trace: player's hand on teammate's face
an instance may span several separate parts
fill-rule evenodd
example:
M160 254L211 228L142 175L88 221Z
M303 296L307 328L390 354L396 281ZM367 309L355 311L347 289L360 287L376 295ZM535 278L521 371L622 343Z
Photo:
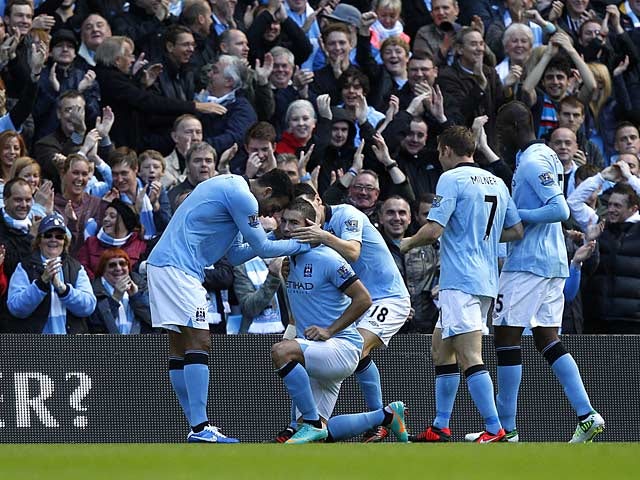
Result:
M305 337L310 340L319 341L325 341L331 338L331 335L327 329L321 327L315 326L311 326L306 329L304 333Z
M270 263L268 267L268 269L269 273L277 277L281 276L280 275L284 257L277 257L279 258L274 258Z
M292 233L292 238L304 243L317 244L323 243L325 236L326 232L317 224L307 219L306 221L308 226L295 229Z
M288 277L290 272L290 262L289 257L284 257L282 263L280 271L282 277L285 281Z

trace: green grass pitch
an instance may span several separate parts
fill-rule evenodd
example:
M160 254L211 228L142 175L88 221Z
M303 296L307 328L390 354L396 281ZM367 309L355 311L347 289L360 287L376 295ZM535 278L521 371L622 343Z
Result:
M256 479L383 479L405 478L410 479L534 479L538 480L557 479L640 479L640 444L600 443L581 445L523 443L492 445L453 444L439 445L385 443L373 445L343 443L328 445L315 444L293 446L260 444L220 445L152 444L32 445L0 445L0 479L7 480L55 479L109 480Z

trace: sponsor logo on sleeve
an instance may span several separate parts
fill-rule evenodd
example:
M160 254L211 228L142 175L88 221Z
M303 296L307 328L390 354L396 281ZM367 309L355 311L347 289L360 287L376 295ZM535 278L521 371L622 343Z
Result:
M359 224L357 219L349 219L344 222L346 230L351 232L355 232L358 230L358 226Z
M441 202L443 198L441 195L435 195L433 200L432 203L432 208L437 208L441 206Z
M259 225L259 218L257 214L253 214L255 215L249 215L248 218L248 222L249 226L253 228L257 228Z
M540 182L543 186L547 186L551 185L555 182L555 178L551 172L546 172L538 176Z
M348 265L344 264L339 267L339 268L337 272L341 279L345 280L352 276L352 271L351 269Z

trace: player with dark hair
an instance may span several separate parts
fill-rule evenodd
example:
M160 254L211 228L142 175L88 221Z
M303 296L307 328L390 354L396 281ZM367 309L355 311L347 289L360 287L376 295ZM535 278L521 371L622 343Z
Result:
M494 396L493 384L482 359L482 330L492 303L498 292L498 245L500 241L511 241L522 238L523 228L508 189L501 179L478 167L473 161L475 146L474 134L466 127L454 126L444 131L438 138L439 159L445 171L439 180L434 200L426 222L414 236L402 239L400 249L404 252L416 247L434 242L440 237L441 269L439 298L441 306L441 314L433 334L432 354L435 367L436 416L432 424L423 432L410 439L416 442L448 442L451 438L449 422L459 384L458 364L466 375L469 393L485 421L485 430L474 440L480 443L504 442L505 432L498 417Z
M364 341L353 324L372 304L370 295L349 264L334 249L318 244L309 251L290 257L290 268L286 283L287 293L295 325L295 338L285 339L273 346L271 352L273 362L289 393L302 421L300 428L286 443L305 443L327 439L331 441L346 439L382 425L391 429L400 441L406 442L408 437L404 423L404 403L395 402L370 412L330 418L343 380L356 370ZM291 238L294 231L316 218L316 212L312 204L302 199L297 199L282 213L280 229L284 238ZM322 421L328 422L326 429Z
M570 443L589 442L604 429L604 420L592 407L573 357L567 352L558 336L558 330L561 325L564 305L563 286L569 274L567 254L561 223L569 218L569 209L563 194L563 167L555 152L536 138L532 116L528 107L520 102L510 102L502 107L498 113L497 122L500 139L507 148L518 152L512 192L516 206L525 226L524 238L512 244L502 270L493 323L495 331L494 339L498 365L497 370L498 394L496 399L500 419L507 433L507 441L517 442L519 438L516 426L517 397L522 374L521 339L524 328L531 328L536 347L547 361L563 387L565 393L580 421ZM468 434L467 440L473 441L477 434Z
M269 241L259 221L258 216L270 216L286 207L292 198L293 187L287 175L277 170L271 170L258 179L250 180L234 175L220 175L200 183L180 206L180 214L173 217L148 259L147 269L151 310L153 326L167 329L169 333L169 375L180 404L192 428L187 438L189 442L234 443L239 440L226 437L215 427L209 424L206 410L209 378L208 355L210 344L207 292L203 286L205 267L212 265L224 256L233 264L240 264L257 255L267 258L299 253L309 250L309 246L301 244L294 240ZM239 241L240 232L246 244Z

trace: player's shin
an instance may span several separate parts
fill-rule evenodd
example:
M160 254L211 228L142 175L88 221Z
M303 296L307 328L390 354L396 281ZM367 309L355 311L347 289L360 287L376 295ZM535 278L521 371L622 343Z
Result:
M283 366L277 371L278 375L282 378L285 385L293 402L301 412L304 421L320 428L321 424L315 401L312 392L308 374L304 367L296 361L290 361Z
M184 369L184 376L185 384L188 394L190 410L190 420L194 432L200 432L208 423L208 419L206 409L207 404L209 380L208 353L203 351L195 350L188 350L185 352Z
M184 376L184 357L171 356L169 359L169 373L170 381L182 409L190 426L190 410L189 399Z
M379 371L376 364L368 354L367 356L360 360L355 372L357 380L364 397L367 408L371 411L381 409L383 408L381 387Z
M440 429L449 428L449 423L460 381L460 377L457 364L435 366L435 383L436 417L432 425Z
M494 398L494 393L493 384L486 368L483 364L479 364L470 367L465 370L465 374L467 381L468 390L474 402L484 419L486 426L486 431L494 435L498 433L502 428L498 416Z
M516 430L516 419L518 394L522 376L522 359L520 346L509 346L507 347L496 347L497 365L497 375L498 393L496 397L496 404L500 421L504 429L508 432Z

